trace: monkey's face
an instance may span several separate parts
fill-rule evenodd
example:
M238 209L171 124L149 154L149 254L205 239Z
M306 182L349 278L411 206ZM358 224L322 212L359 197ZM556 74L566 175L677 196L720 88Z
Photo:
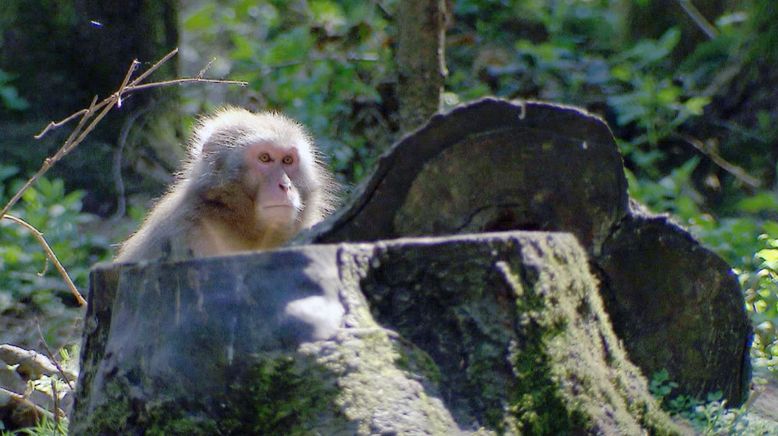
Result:
M254 190L252 197L255 197L255 211L258 223L263 226L286 228L296 227L303 207L299 188L303 185L302 172L297 147L280 145L273 142L260 142L248 146L244 155L246 168L246 186Z

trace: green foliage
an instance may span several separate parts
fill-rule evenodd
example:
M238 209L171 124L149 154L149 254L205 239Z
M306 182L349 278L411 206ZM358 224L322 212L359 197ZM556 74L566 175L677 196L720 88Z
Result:
M761 262L756 270L752 272L746 271L741 272L740 279L746 294L747 307L755 326L755 335L752 350L755 366L764 367L778 375L778 223L772 221L768 227L773 232L772 236L762 235L760 242L766 247L757 252L756 256Z
M40 178L34 187L26 191L21 201L10 212L40 230L49 244L69 273L73 282L82 290L86 290L89 268L94 263L107 258L108 242L83 229L96 222L96 217L81 212L81 201L84 194L78 190L66 194L63 181ZM64 303L72 305L73 301L67 288L54 267L50 265L42 248L28 230L8 220L1 220L0 225L0 282L3 286L0 290L0 314L15 310L21 312L31 307L38 311L60 312ZM10 197L23 183L22 179L11 180L17 171L12 167L0 166L0 204L6 204Z
M14 76L0 69L0 107L4 107L7 109L17 111L22 111L29 108L29 103L24 98L20 96L16 88L11 85Z
M5 436L17 436L21 435L30 436L47 436L64 435L68 434L68 423L66 419L60 420L59 424L53 420L45 417L34 427L30 427L17 430L13 432L5 431L2 427L2 421L0 421L0 435Z
M710 393L704 401L685 395L670 395L679 385L670 380L666 369L654 374L649 385L649 390L669 414L685 419L694 429L697 434L710 435L756 435L773 434L778 431L778 424L768 421L756 416L749 415L747 405L736 409L726 407L726 403L721 392Z
M704 107L711 101L708 97L700 96L684 97L690 90L675 84L672 77L662 73L660 69L679 40L681 32L671 29L657 41L643 40L622 54L611 59L612 66L611 73L614 79L622 84L624 91L607 97L607 101L617 114L616 120L618 125L623 126L635 123L642 133L633 138L630 142L631 147L647 144L655 147L663 140L669 137L682 125L692 117L702 115Z
M230 77L249 81L249 92L240 89L241 94L252 96L255 104L261 108L279 109L300 121L308 127L340 176L349 181L361 179L380 150L388 144L393 134L392 122L382 110L383 98L378 91L392 64L387 30L389 23L378 4L373 2L316 0L301 4L273 1L232 0L224 7L209 3L189 13L184 20L184 29L197 40L225 48L229 56Z

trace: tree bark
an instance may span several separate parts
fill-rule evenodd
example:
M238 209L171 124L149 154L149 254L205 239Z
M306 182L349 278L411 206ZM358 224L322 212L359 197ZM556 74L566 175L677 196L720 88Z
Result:
M445 0L427 0L423 1L401 0L397 15L398 37L397 67L398 71L398 93L401 131L408 132L422 125L428 118L439 110L441 96L446 75L444 52L445 34Z

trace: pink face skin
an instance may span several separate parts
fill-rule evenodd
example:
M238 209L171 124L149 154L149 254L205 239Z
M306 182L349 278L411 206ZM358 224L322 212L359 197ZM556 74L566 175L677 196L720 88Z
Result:
M256 195L256 211L261 222L267 225L288 225L294 222L302 207L299 190L294 184L301 179L301 172L297 147L279 145L271 142L261 142L248 147L245 157L248 168L247 175L250 181L249 186L255 186L259 189Z

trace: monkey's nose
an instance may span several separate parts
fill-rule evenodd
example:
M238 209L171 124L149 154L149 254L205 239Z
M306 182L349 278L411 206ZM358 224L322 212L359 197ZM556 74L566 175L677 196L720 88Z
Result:
M279 184L279 188L284 192L288 192L291 188L291 183L287 182L280 182Z

